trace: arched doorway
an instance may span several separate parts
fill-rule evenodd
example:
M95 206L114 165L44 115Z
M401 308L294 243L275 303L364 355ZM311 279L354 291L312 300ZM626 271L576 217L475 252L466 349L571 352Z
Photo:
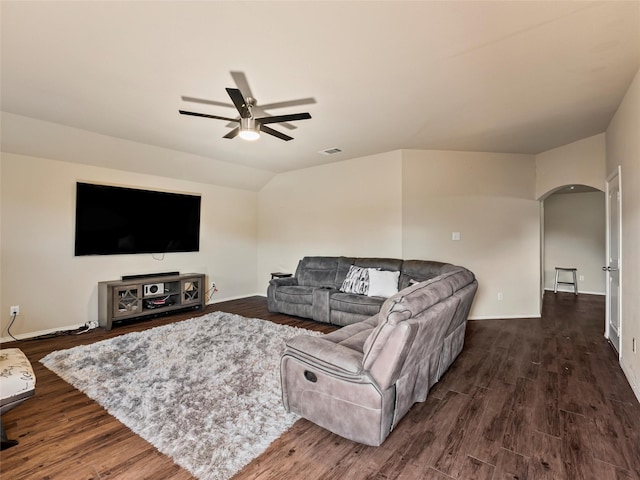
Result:
M606 256L606 223L605 192L586 185L564 185L549 192L541 199L542 205L542 240L541 271L543 291L554 291L555 267L568 267L577 268L579 293L606 295L606 276L602 270L603 263ZM573 287L558 285L558 291L573 291Z

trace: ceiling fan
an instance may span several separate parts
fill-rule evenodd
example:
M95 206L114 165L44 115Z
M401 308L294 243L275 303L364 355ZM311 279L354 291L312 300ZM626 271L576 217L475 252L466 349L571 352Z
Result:
M286 122L308 119L312 117L308 112L302 113L271 116L264 110L316 102L313 98L282 102L265 105L258 107L249 87L243 72L230 72L237 85L245 90L245 94L238 88L225 88L234 105L214 101L182 96L183 101L188 101L222 106L235 107L239 114L238 118L233 118L188 111L179 110L180 114L228 121L230 126L235 128L222 137L230 139L239 136L246 140L258 140L261 131L285 141L293 140L292 137L271 128L266 124L280 123L287 128L292 129L296 127Z

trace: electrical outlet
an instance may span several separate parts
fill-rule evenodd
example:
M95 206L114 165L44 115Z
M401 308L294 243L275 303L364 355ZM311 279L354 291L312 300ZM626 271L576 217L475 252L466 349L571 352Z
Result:
M10 314L11 316L16 315L16 316L19 315L19 305L15 305L10 307Z
M582 275L579 276L579 281L582 281L580 282L584 281L584 276Z
M498 292L497 297L497 298L499 301L503 300L503 294L502 292Z

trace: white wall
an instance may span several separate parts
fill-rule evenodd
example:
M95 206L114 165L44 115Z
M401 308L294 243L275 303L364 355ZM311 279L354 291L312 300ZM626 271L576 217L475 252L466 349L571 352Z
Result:
M579 292L605 295L605 274L602 270L605 260L606 225L605 218L605 194L601 192L590 192L588 193L554 194L546 198L544 202L545 214L544 218L545 246L545 289L554 290L555 266L578 268L577 276L583 276L584 280L578 279ZM573 291L573 286L559 285L558 290ZM571 275L567 273L561 273L560 281L570 279Z
M294 273L299 259L306 255L402 257L402 208L401 153L397 151L284 173L275 177L259 192L259 219L258 290L266 292L270 272L283 271Z
M540 227L539 204L534 200L535 162L534 156L488 153L404 150L403 155L403 257L433 259L462 265L473 271L478 278L479 286L471 314L472 318L536 317L540 314L539 302L540 278L539 267ZM452 241L452 232L460 232L461 241ZM503 300L497 299L500 292Z
M605 134L601 133L542 153L536 156L536 183L535 198L540 199L559 187L578 184L590 186L603 191L606 177L605 170Z
M622 171L622 250L621 254L622 268L621 276L622 296L621 329L622 333L621 352L621 365L634 389L637 396L640 400L640 134L640 73L638 71L606 132L606 170L608 174L614 172L619 164ZM632 341L635 337L638 346L635 354L632 351Z
M20 312L11 331L14 335L54 330L97 319L97 285L98 281L119 279L122 275L169 271L202 272L218 285L219 291L214 300L254 294L257 253L257 193L248 191L54 160L3 153L0 161L1 177L1 278L0 312L2 337L6 337L9 305L20 305ZM200 252L166 254L162 260L157 260L151 255L127 255L74 257L75 181L85 181L179 192L202 194Z

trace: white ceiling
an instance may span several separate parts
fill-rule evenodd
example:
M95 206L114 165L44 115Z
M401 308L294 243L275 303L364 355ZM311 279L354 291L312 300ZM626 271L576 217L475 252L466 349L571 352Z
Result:
M640 65L640 1L569 2L472 1L300 2L188 1L19 2L1 1L1 103L2 111L193 155L218 165L222 162L274 173L404 148L483 151L536 154L604 131ZM235 117L234 108L181 101L182 95L231 104L224 87L235 87L230 71L243 71L258 102L264 104L313 97L315 104L271 110L271 115L309 111L313 119L297 122L295 130L271 126L296 138L288 143L264 134L256 143L221 138L230 130L224 121L182 116L178 109ZM3 134L3 149L28 150L28 141L18 148ZM344 151L329 157L317 152L334 146Z

